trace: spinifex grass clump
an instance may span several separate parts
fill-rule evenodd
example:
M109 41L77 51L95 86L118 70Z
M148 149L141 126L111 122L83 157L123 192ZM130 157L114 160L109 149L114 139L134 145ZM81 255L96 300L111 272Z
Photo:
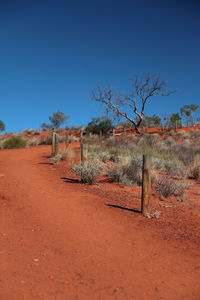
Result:
M155 190L156 190L159 195L165 198L167 198L173 195L177 197L181 200L183 199L183 195L186 189L188 189L191 185L186 183L185 181L177 181L172 178L168 176L162 176L158 179L157 179L154 185Z
M22 148L26 148L28 145L28 141L23 138L22 136L18 135L16 136L12 136L4 141L3 144L3 148L5 149Z

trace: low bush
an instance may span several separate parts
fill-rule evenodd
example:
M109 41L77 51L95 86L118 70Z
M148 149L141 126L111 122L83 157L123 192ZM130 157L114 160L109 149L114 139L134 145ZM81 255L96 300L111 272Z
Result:
M126 161L124 157L123 158L119 158L118 162L117 162L111 166L108 167L106 172L106 176L110 178L113 182L120 182L126 185L133 185L138 184L136 185L141 185L142 179L142 158L140 157L128 157L127 156Z
M104 163L109 161L110 159L110 154L108 152L104 151L100 152L100 153L96 155L97 159L98 159L103 162L104 162Z
M70 143L75 142L79 142L79 138L78 138L74 136L69 136L68 139L69 144ZM66 141L66 138L65 139Z
M60 159L63 161L67 161L73 158L74 157L74 153L73 149L69 148L67 148L67 149L63 151L59 151Z
M192 167L191 166L189 173L189 177L194 179L198 181L200 181L200 165L196 165Z
M164 159L157 157L151 157L151 168L154 170L164 170L165 166L164 168L165 161Z
M22 148L26 148L28 145L28 141L21 136L19 135L15 136L12 136L4 141L3 144L3 148L5 149Z
M36 137L32 137L34 138L27 139L28 145L31 146L36 146L40 144L40 139Z
M97 176L101 173L102 169L102 166L100 162L96 160L89 160L87 166L85 167L82 166L81 163L72 167L72 169L75 173L81 180L83 183L87 183L91 185L96 181Z
M155 189L159 195L165 198L167 198L173 195L181 198L181 200L186 189L190 188L190 184L188 184L184 181L177 181L168 176L163 176L156 180L154 187Z
M41 136L41 140L40 144L43 145L52 145L52 136L49 136L43 135Z
M124 174L122 166L118 164L116 164L114 165L109 167L106 172L106 176L110 178L113 182L122 182L123 180Z
M195 147L190 147L192 146L187 143L184 142L180 144L174 144L171 150L178 159L183 162L185 166L189 166L188 165L193 162L195 154Z
M5 138L1 136L0 137L0 149L3 149L4 148L3 144L4 145Z
M95 143L99 142L99 135L93 134L91 135L85 135L84 138L84 142L91 145L91 144L95 144Z
M180 200L183 200L183 197L185 190L189 189L192 185L193 184L188 183L185 181L177 181L176 184L176 189L174 193L175 196L179 197Z
M168 177L163 176L157 180L154 185L155 189L159 195L165 198L167 198L172 195L173 195L176 189L175 181Z
M59 143L63 143L66 142L66 137L64 136L59 135Z
M177 176L181 176L183 177L185 172L184 167L181 163L180 161L175 160L171 161L173 160L167 160L164 162L164 166L166 171L168 175Z
M56 155L56 156L51 157L51 162L55 165L59 163L60 159L60 155Z

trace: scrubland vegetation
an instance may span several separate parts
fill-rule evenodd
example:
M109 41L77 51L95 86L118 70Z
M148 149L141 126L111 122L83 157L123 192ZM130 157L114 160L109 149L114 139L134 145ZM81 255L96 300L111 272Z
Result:
M116 127L108 117L93 118L91 122L89 122L84 131L84 136L80 135L81 126L75 128L78 137L70 135L66 136L66 131L62 133L63 129L58 126L62 125L69 117L62 112L58 111L48 118L51 124L42 124L43 131L32 129L27 129L21 134L8 137L0 136L0 149L22 148L26 148L30 146L47 145L52 145L52 134L43 132L54 129L59 135L59 142L66 144L65 150L60 151L50 159L53 164L57 164L61 161L71 161L72 169L82 182L92 184L94 183L99 175L106 177L111 182L115 182L127 186L141 186L142 182L142 161L144 153L151 155L151 183L153 188L156 193L165 198L173 196L179 200L183 200L184 191L190 187L187 179L192 179L200 181L200 131L195 131L191 130L187 134L184 130L178 131L170 128L170 123L174 128L182 127L182 120L177 112L170 116L164 116L165 123L169 128L162 131L158 134L149 134L137 126L144 127L161 126L161 119L154 114L151 118L142 113L140 120L131 123L129 119L118 124L117 128L127 129L131 124L137 134L128 135L124 134L120 136L113 136L113 131ZM80 141L80 138L82 142L89 145L89 155L87 165L78 164L74 166L74 152L68 145L74 141ZM180 109L181 116L185 118L188 125L193 123L192 115L198 108L198 106L192 105L186 105ZM158 81L152 82L153 86L160 91L164 87L158 85ZM107 108L115 111L116 107L106 102ZM104 93L104 98L94 100L105 103L105 99L108 95ZM5 126L1 120L1 130L5 130ZM144 94L143 85L140 89ZM136 82L134 87L137 88L137 80ZM67 131L70 132L69 126Z
M73 166L73 171L80 177L84 171L84 182L91 184L95 182L97 175L101 174L108 178L111 182L117 182L121 184L129 186L134 185L141 186L142 180L142 160L143 154L151 154L151 168L152 172L151 176L152 186L155 191L162 197L166 198L172 196L181 201L183 200L184 191L192 185L188 183L187 179L191 178L200 181L200 131L191 131L188 133L171 131L162 135L144 133L139 136L109 137L99 141L98 136L86 137L84 142L89 144L89 164L84 168L80 165Z

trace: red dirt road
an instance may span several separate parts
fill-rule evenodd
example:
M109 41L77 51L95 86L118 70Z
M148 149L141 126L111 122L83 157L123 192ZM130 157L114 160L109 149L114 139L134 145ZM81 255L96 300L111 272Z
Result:
M143 219L150 225L142 227L134 213L127 215L105 205L103 200L100 196L87 192L84 187L78 188L75 183L68 183L61 179L55 166L49 165L46 157L50 152L50 146L41 146L28 149L16 150L1 150L0 155L0 295L1 300L26 300L81 299L103 300L118 299L134 299L138 300L157 299L175 300L184 299L200 299L200 255L198 245L174 239L164 239L151 225L151 220Z

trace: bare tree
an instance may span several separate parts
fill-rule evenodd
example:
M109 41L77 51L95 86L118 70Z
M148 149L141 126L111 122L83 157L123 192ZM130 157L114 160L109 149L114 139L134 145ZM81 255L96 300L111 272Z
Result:
M146 103L150 100L150 98L156 95L169 96L176 91L167 92L167 83L161 79L159 74L153 75L149 74L146 76L141 78L136 76L134 80L130 80L130 95L121 94L117 91L115 91L109 86L106 88L102 88L101 86L97 85L95 89L92 90L92 94L91 98L95 101L103 103L107 113L111 113L115 116L119 117L123 117L133 124L136 132L139 133L138 129L142 121L144 115L144 111Z

